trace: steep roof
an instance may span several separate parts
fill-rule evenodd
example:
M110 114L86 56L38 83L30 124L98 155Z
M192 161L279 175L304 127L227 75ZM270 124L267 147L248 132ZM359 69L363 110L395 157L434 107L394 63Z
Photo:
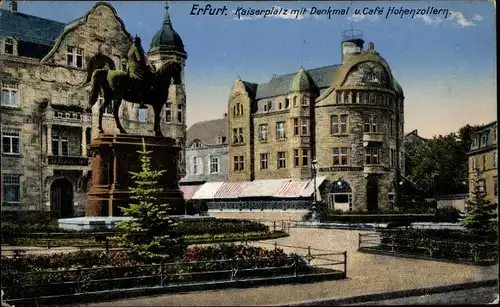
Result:
M19 41L48 46L52 46L56 40L63 31L66 24L61 22L46 19L18 12L11 12L10 10L0 9L0 37L11 36Z
M291 92L311 91L315 91L317 89L316 85L314 81L308 73L301 67L301 68L294 77L291 84L290 89Z
M297 73L291 73L285 75L277 76L270 80L269 82L265 83L258 84L256 96L256 99L260 99L283 95L290 93L293 80ZM305 70L310 77L314 82L318 89L322 89L330 87L332 83L333 79L335 73L341 65L337 64L308 70Z
M204 121L193 124L187 131L187 137L186 144L188 145L195 140L199 140L207 145L216 145L217 143L218 137L227 137L228 133L228 121L226 116L226 118Z

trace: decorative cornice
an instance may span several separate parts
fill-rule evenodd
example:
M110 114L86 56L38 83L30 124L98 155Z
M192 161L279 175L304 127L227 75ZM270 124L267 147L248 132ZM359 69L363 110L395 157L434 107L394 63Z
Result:
M86 13L82 18L76 21L72 24L65 26L63 33L59 37L54 45L50 51L41 61L42 65L56 52L64 38L72 31L84 24L88 22L88 18L99 6L103 5L109 8L112 12L114 16L116 21L120 23L122 31L128 36L131 42L133 41L132 35L126 30L125 25L122 19L118 16L116 11L109 3L103 2L97 2L91 10Z

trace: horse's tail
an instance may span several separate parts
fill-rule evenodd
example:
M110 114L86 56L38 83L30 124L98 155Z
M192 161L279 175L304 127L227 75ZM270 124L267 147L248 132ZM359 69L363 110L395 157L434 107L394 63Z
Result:
M102 88L102 83L105 78L108 71L108 70L103 69L99 69L95 71L94 71L92 75L91 82L91 90L89 100L89 107L91 108L97 101Z

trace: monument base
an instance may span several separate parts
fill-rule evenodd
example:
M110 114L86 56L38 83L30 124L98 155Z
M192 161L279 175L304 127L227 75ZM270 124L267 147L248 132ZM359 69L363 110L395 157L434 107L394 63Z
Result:
M136 201L128 188L136 186L130 172L142 172L141 157L138 152L143 150L143 139L146 144L146 150L150 151L151 169L166 171L158 181L158 187L164 189L156 196L159 202L171 205L169 214L182 214L185 210L185 202L178 184L178 160L180 147L175 146L175 140L167 137L146 136L123 134L100 134L89 146L92 156L92 184L87 196L85 211L86 217L122 216L121 207L127 207Z
M60 229L71 230L76 230L95 231L110 231L114 230L117 222L127 220L134 220L134 218L128 217L120 217L110 216L94 217L89 216L85 217L67 218L58 220L58 225ZM193 215L173 215L172 218L177 220L184 221L211 220L216 219L213 217Z

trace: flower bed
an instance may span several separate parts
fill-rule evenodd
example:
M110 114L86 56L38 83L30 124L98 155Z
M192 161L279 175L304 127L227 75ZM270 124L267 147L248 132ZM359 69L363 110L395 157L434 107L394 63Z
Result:
M206 282L236 278L262 277L291 275L297 272L306 272L310 269L302 258L294 254L287 255L280 249L267 250L253 246L221 244L214 246L190 248L176 263L157 265L149 263L143 259L134 258L125 252L111 252L107 254L102 252L88 251L74 253L37 256L30 256L19 258L8 258L2 257L1 265L2 273L2 286L10 299L54 295L73 294L77 292L85 292L136 287L143 287L159 285L163 276L163 283Z
M405 230L378 230L381 240L378 249L403 254L426 256L440 259L461 260L465 260L477 263L488 262L496 262L498 258L498 248L497 233L493 231L481 236L470 233L466 231L462 231L443 229L409 229Z

